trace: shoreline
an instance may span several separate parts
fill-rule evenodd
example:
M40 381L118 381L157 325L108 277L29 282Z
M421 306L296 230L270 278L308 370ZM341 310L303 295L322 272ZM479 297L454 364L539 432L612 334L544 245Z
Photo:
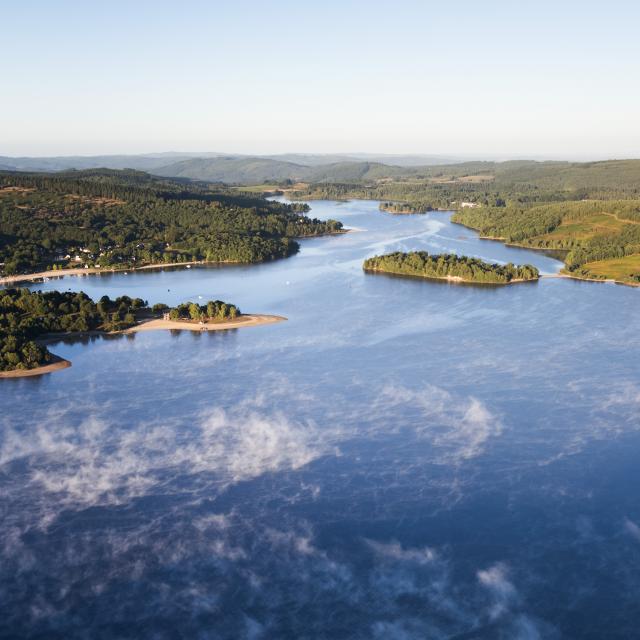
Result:
M199 322L186 320L166 320L158 318L144 321L134 326L119 332L112 332L104 335L129 334L157 330L186 330L195 332L206 331L206 332L258 326L282 322L288 320L284 316L261 314L244 314L233 320L200 324Z
M569 279L587 282L598 283L606 283L636 288L640 287L640 283L627 282L609 278L590 278L582 276L573 275L565 272L558 272L560 273L542 275L539 277L547 279Z
M47 278L62 278L66 276L77 276L120 273L132 271L138 271L168 267L184 267L197 265L216 264L240 264L242 263L229 261L223 262L189 261L190 262L170 263L162 263L147 265L136 267L110 268L77 268L57 270L51 270L26 274L22 274L11 276L5 276L0 279L0 286L14 284L12 283L27 282Z
M200 324L199 322L184 320L166 320L159 318L145 320L134 326L121 331L106 332L92 331L43 335L39 342L43 344L58 342L70 338L127 335L148 331L161 330L186 330L194 332L203 332L220 331L279 323L288 320L284 316L261 314L244 314L233 320ZM0 371L0 379L31 377L42 375L67 368L72 366L71 362L52 353L52 362L42 366L31 369L17 369L9 371Z
M133 267L103 268L92 267L88 268L81 267L68 269L52 270L31 273L0 277L0 286L14 285L14 283L29 282L47 278L62 278L66 276L80 276L118 273L177 267L228 265L242 265L263 264L263 262L258 263L235 261L211 261L201 260L197 261L166 263L157 263ZM295 239L299 240L338 235L349 233L351 229L342 229L321 234L305 236L301 236ZM293 254L279 259L291 258Z
M52 361L48 364L31 369L18 369L7 371L0 371L0 379L15 379L17 378L32 377L48 374L60 370L68 368L72 366L71 362L52 353Z

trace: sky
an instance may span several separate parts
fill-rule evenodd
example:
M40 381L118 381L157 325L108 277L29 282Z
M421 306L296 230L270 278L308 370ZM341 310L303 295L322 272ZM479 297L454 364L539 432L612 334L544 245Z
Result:
M1 0L0 155L51 155L201 151L258 154L293 152L417 153L482 157L524 157L591 158L640 157L640 37L640 3L629 1L530 0L433 2L429 0L358 1L214 0L151 1Z

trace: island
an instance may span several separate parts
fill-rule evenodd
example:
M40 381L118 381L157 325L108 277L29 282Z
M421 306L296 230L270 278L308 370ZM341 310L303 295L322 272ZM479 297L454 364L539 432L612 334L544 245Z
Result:
M518 266L511 263L504 265L486 262L474 257L460 256L453 254L430 254L425 251L406 252L396 252L366 259L363 264L363 268L366 272L375 273L385 273L403 276L445 280L457 282L498 285L537 280L540 276L537 268L528 264Z
M211 300L205 303L187 302L172 308L162 303L150 306L143 299L121 296L112 301L107 295L95 302L83 292L33 292L26 289L7 289L0 291L0 378L38 375L71 366L69 362L52 354L45 345L48 341L75 336L126 333L161 329L201 331L213 331L268 324L285 320L280 316L242 314L237 306L220 300Z
M430 205L422 204L414 204L406 202L390 202L381 202L378 208L382 211L393 214L423 214L434 210Z

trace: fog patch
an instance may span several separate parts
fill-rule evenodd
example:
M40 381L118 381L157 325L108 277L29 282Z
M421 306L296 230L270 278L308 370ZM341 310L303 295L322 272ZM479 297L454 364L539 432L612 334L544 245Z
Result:
M489 410L483 402L473 397L462 398L456 397L445 390L429 384L420 390L413 390L402 386L390 385L383 388L379 401L377 406L389 412L403 406L419 409L423 419L412 426L418 437L429 440L442 451L443 460L450 463L458 463L481 454L489 440L501 435L503 428L500 419Z

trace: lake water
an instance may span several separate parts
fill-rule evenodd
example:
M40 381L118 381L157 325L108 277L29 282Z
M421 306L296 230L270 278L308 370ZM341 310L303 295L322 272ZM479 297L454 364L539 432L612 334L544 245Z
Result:
M541 253L506 247L449 222L449 213L395 217L378 211L376 202L353 201L348 203L312 202L312 216L337 218L356 230L348 234L303 241L298 256L264 265L132 273L48 281L37 288L83 290L93 297L125 294L168 303L221 297L246 311L285 315L287 323L206 334L155 332L51 346L53 352L72 361L72 368L37 378L1 381L0 388L0 636L42 638L361 639L633 638L640 622L640 291L620 286L553 279L504 287L476 287L363 274L362 259L388 251L418 249L464 253L491 260L533 263L545 273L555 273L561 264Z

